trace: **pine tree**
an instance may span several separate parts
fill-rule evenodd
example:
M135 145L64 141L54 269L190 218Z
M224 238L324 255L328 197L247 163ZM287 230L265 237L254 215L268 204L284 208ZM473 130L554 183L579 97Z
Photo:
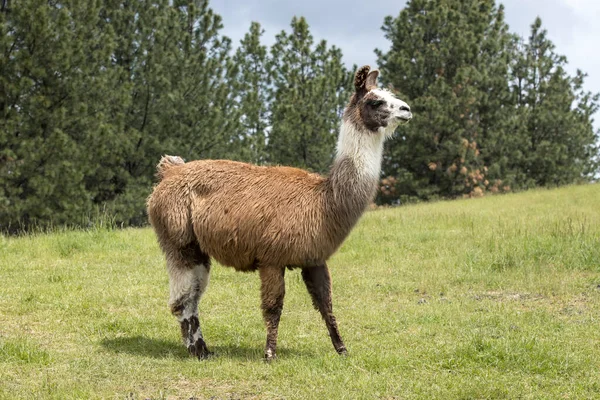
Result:
M378 52L384 80L412 105L415 117L402 136L391 142L383 168L387 176L380 201L388 202L413 198L428 199L437 197L476 196L489 191L496 192L536 186L557 185L588 179L597 169L597 134L592 129L591 118L598 107L598 96L582 90L584 74L579 72L572 78L565 71L566 59L554 53L554 46L547 38L539 19L534 23L529 41L524 44L518 36L509 33L505 23L502 6L496 7L493 0L411 0L395 20L388 16L382 28L393 45L388 53Z
M64 223L77 223L92 210L96 188L86 186L86 177L97 173L89 161L108 155L108 141L114 130L109 126L107 112L114 97L109 88L107 66L113 39L112 33L98 30L99 1L83 5L78 2L63 1L60 5L33 0L27 0L10 6L2 15L3 38L0 45L2 79L0 85L2 123L0 179L4 192L1 196L4 207L0 211L0 224L6 229L33 224ZM95 155L89 152L90 147L96 149Z
M387 17L382 28L392 45L388 53L377 51L384 81L412 106L415 118L402 134L389 143L387 155L384 160L383 170L394 182L395 193L390 193L391 198L382 197L380 201L391 201L402 193L401 200L413 198L426 199L467 195L480 195L492 183L486 177L488 166L492 164L507 111L502 109L501 104L509 95L507 81L507 57L506 46L510 39L504 19L502 7L496 8L493 0L435 0L411 0L397 18Z
M238 93L235 79L238 69L230 56L231 44L229 39L218 34L222 26L221 17L213 12L208 6L208 0L175 1L175 9L182 35L178 41L175 37L167 38L165 44L175 39L179 52L174 64L166 62L164 69L170 68L173 72L171 79L176 85L173 92L175 108L161 119L165 122L162 128L163 135L173 139L176 152L189 159L226 157L227 158L239 158L239 139L236 135L239 126Z
M264 163L267 157L266 150L266 136L270 118L269 111L270 79L270 61L268 57L267 47L261 44L260 39L264 32L259 23L253 22L248 33L243 38L234 56L234 63L238 68L238 75L235 80L237 82L240 99L241 129L239 135L241 139L241 159L258 164Z
M598 108L599 95L585 92L582 88L585 75L579 70L574 78L569 76L565 69L567 62L566 57L557 54L553 43L548 39L546 30L542 28L541 19L537 18L531 26L531 34L527 42L519 46L513 71L512 86L517 103L524 140L525 154L518 166L527 178L527 186L541 186L566 184L589 178L591 173L596 170L595 160L597 156L596 145L599 134L593 130L591 117Z
M156 161L164 154L176 154L186 159L238 157L239 146L235 137L238 121L236 93L230 86L237 71L229 56L230 42L217 33L222 27L221 18L210 9L206 0L184 1L149 0L137 2L117 0L107 9L106 22L116 31L119 43L114 55L114 67L119 73L119 83L128 90L128 96L117 113L123 120L123 142L127 144L124 164L128 177L124 191L116 192L108 204L111 212L116 213L117 219L129 223L140 224L146 222L144 202L148 189L152 184Z
M334 46L328 47L326 41L321 41L313 48L314 41L305 18L294 17L291 24L292 32L288 34L284 31L277 35L275 44L271 47L273 90L271 108L271 128L268 139L269 162L277 164L293 165L319 172L326 171L332 162L336 138L341 114L348 98L351 79L351 74L343 65L341 51Z
M230 41L217 33L222 26L220 17L209 10L207 1L129 0L97 0L90 2L25 0L16 4L4 2L0 17L0 113L0 225L5 229L34 224L81 224L99 206L115 216L117 222L139 224L146 222L144 201L152 184L156 161L165 153L177 154L189 159L208 157L240 158L240 141L236 136L239 123L238 94L233 84L238 72L229 55Z

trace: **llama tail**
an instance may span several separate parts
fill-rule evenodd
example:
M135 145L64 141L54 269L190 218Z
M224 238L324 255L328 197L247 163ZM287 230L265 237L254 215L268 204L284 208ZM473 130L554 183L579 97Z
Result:
M159 181L165 177L166 172L174 166L184 164L185 162L181 157L165 155L161 159L157 165L157 170L156 175Z

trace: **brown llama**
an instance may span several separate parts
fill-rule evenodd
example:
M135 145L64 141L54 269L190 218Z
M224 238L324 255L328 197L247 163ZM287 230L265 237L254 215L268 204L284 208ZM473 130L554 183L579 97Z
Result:
M266 167L224 160L199 160L185 163L180 157L163 156L157 168L159 181L147 201L149 218L165 256L170 280L170 310L179 320L183 339L190 354L203 359L210 354L202 335L198 317L198 303L208 284L211 258L238 271L258 271L261 279L262 310L267 332L265 359L275 359L278 328L285 292L284 273L286 269L299 268L315 308L321 313L336 351L340 354L346 353L332 310L331 280L326 262L342 243L374 197L379 178L384 140L391 136L398 125L413 118L409 106L386 91L377 87L378 71L365 66L357 71L354 80L355 90L345 110L337 144L336 157L328 177L289 167Z

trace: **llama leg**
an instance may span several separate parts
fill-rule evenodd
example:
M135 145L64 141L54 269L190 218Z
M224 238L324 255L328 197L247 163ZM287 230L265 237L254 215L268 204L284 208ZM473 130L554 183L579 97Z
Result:
M172 313L177 317L180 324L182 339L190 354L201 359L206 358L211 354L208 350L201 331L198 315L198 303L208 284L210 267L210 260L208 256L200 251L199 247L194 243L182 249L173 256L167 258L167 264L170 280L170 296L169 305Z
M261 294L263 317L266 325L267 333L267 337L264 357L268 362L276 357L276 348L278 331L278 327L283 306L283 302L285 293L285 283L284 278L285 268L269 267L261 267L259 270L261 282Z
M319 266L304 268L302 270L302 276L309 293L310 293L314 307L320 312L325 322L335 350L340 354L346 354L347 350L343 342L338 329L336 320L332 312L332 301L331 280L328 267L324 264Z

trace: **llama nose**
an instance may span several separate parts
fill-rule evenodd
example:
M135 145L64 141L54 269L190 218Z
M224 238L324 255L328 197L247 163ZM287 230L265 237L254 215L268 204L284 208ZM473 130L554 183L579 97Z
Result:
M410 112L410 107L407 105L402 105L398 108L403 111L407 111Z

